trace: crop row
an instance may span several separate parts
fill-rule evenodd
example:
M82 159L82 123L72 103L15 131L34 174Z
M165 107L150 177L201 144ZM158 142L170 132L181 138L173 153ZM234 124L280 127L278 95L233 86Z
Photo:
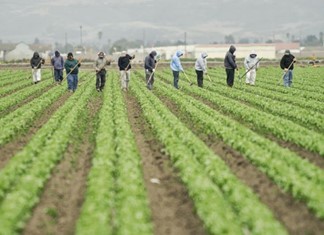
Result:
M0 81L0 87L2 87L13 84L14 83L20 82L26 79L26 72L24 71L19 70L19 71L7 73L6 75L4 74L2 74Z
M253 86L236 86L232 89L236 89L251 93L251 95L264 97L279 101L285 103L289 103L299 107L307 109L311 109L312 111L324 113L324 107L322 103L322 102L315 100L308 100L302 97L294 95L289 91L291 90L284 90L286 91L284 95L280 92L276 92L263 87L258 85L258 79L257 81L257 85L252 87ZM221 81L213 78L212 83L216 84L219 86L225 86L225 85L224 81ZM207 80L207 84L209 82L208 78Z
M290 151L282 148L275 143L259 135L226 116L224 116L195 99L180 92L174 92L160 82L161 86L158 87L162 94L167 96L181 108L197 125L201 126L206 134L214 134L221 138L227 144L241 153L260 169L264 172L286 191L290 191L295 198L305 200L308 206L315 212L318 217L324 218L324 200L322 196L324 192L324 174L322 170Z
M274 219L271 213L257 198L248 187L244 186L231 172L221 158L216 155L180 121L149 91L145 88L144 84L134 79L131 88L139 102L143 111L145 117L158 138L164 145L174 165L179 171L181 179L185 184L193 200L198 214L211 234L242 234L247 231L252 234L284 234L286 233L279 223Z
M2 87L0 90L0 96L7 95L5 94L11 93L18 89L21 89L28 86L32 85L31 79L25 79L27 80L20 81L16 83L14 83L8 86ZM49 75L47 76L43 76L42 81L49 79Z
M224 86L221 86L214 84L211 86L205 87L209 90L220 94L225 97L229 97L236 100L240 100L249 104L257 107L262 110L269 112L276 115L282 116L290 120L296 121L298 123L308 128L312 126L315 131L322 132L324 131L324 116L323 114L289 104L278 101L265 97L260 98L259 96L255 96L238 89L232 89L230 90Z
M96 138L96 150L88 180L86 197L78 224L76 234L153 234L146 192L144 186L140 157L135 143L135 139L128 120L126 107L119 86L118 79L115 73L109 79L104 94L104 101L99 117L100 121Z
M304 92L306 93L310 92L310 94L318 94L322 91L321 90L320 86L317 85L320 84L320 75L322 72L323 68L310 69L304 68L296 68L294 71L293 84L293 88L297 90L297 94L299 92ZM279 74L278 79L272 79L274 72L273 68L268 68L264 70L260 70L260 77L263 78L259 80L263 83L266 83L273 86L273 85L277 85L277 84L280 78L280 90L283 90L282 84L282 80L281 80L283 73Z
M26 87L26 88L7 96L4 98L0 99L0 112L5 110L10 107L17 104L32 95L39 93L52 84L52 81L48 79L44 81L36 86L32 86Z
M248 106L205 89L203 90L193 86L189 88L187 86L183 86L183 89L188 93L192 93L201 97L211 102L219 107L223 112L228 113L237 119L245 122L251 124L252 128L256 128L260 130L264 130L276 136L276 137L285 141L289 141L307 149L311 151L319 154L324 156L324 136L316 132L315 132L296 124L293 122L285 119L259 110Z
M13 234L23 227L24 222L29 216L32 208L38 202L40 194L48 178L50 178L52 170L61 159L70 140L73 136L75 130L79 127L80 123L79 119L85 114L84 110L89 98L93 91L92 86L84 86L78 90L73 97L61 108L55 113L52 117L35 135L26 147L12 158L5 168L0 171L0 184L1 194L0 212L1 230L2 234ZM42 142L40 145L38 141Z

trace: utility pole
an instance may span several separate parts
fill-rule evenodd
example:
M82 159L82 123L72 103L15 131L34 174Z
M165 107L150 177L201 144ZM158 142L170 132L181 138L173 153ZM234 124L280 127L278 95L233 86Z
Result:
M184 52L184 56L186 59L187 55L187 34L185 31L184 36L184 49L185 47Z
M82 25L80 25L80 42L81 48L83 44L82 39Z
M143 31L143 62L145 59L145 39L146 41L145 28Z
M65 53L67 53L67 33L65 33Z

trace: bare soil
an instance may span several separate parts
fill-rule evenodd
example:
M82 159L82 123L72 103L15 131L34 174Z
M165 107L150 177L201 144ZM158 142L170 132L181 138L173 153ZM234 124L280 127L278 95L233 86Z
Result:
M26 133L20 135L10 142L2 146L0 146L1 157L0 158L0 169L4 167L11 157L15 155L18 152L30 141L33 136L50 118L56 110L64 104L64 102L68 99L71 94L67 92L66 92L56 101L43 112L35 121Z
M12 106L5 110L0 112L0 117L3 116L7 115L8 113L12 112L22 106L28 103L37 97L41 95L41 94L46 92L50 90L53 86L54 85L50 85L41 90L28 97L24 100L23 101L18 103L18 104ZM10 94L12 94L11 92Z
M195 235L206 234L203 227L203 223L196 214L192 200L191 200L185 187L180 180L175 169L172 166L170 159L162 152L163 146L159 141L155 139L154 135L146 122L139 105L136 101L135 97L128 93L125 96L129 118L142 159L142 163L145 185L147 189L152 216L152 220L154 227L154 234L159 235ZM158 179L160 183L152 183L150 179Z
M195 99L199 100L203 103L207 105L221 113L239 122L252 130L257 133L269 139L284 148L288 148L291 151L295 153L302 158L307 160L320 168L324 169L324 158L320 156L320 154L309 151L291 142L281 140L270 133L260 129L240 119L236 118L232 115L221 110L214 104L197 96L193 95L192 95Z
M323 234L324 228L324 221L319 219L306 207L305 203L296 200L289 194L282 191L272 180L259 170L238 152L227 145L215 136L206 136L199 127L192 125L192 122L188 116L180 111L176 104L175 104L165 97L158 96L166 106L201 139L219 156L224 160L232 171L240 180L254 191L259 197L261 202L265 204L273 213L276 218L284 225L290 234L295 234L299 235L306 234Z
M197 215L192 201L185 186L181 181L169 158L163 151L164 147L157 139L142 113L141 108L133 94L129 92L123 95L127 106L128 116L142 160L142 166L145 186L147 191L154 229L154 235L202 235L206 234L203 223ZM38 203L33 210L30 218L27 222L22 234L28 235L53 234L67 235L74 234L76 224L84 198L87 176L91 166L91 160L95 146L94 139L98 113L102 105L102 100L100 94L96 94L89 102L87 109L87 126L80 129L79 139L74 139L67 149L61 161L54 169L51 177L45 187ZM166 97L158 96L166 106L219 156L223 159L236 176L256 193L262 202L272 211L274 215L286 228L290 234L323 234L324 228L324 221L316 218L303 202L297 201L288 193L283 192L275 183L253 165L242 155L227 145L215 136L206 136L199 127L194 125L188 116ZM71 94L66 92L42 114L35 121L27 133L22 134L9 143L0 147L1 156L0 161L0 169L4 167L10 159L28 143L32 137L48 120L53 114L68 98ZM290 149L323 169L324 165L324 159L317 155L292 144L268 136L271 140L275 141L282 146ZM217 110L217 107L201 100L212 108ZM151 180L159 180L158 184Z
M96 118L102 103L100 96L95 96L88 105L88 109L87 126L79 130L81 132L80 139L74 139L72 143L68 146L67 150L61 162L56 166L50 179L47 183L39 202L32 212L32 216L27 223L22 234L31 235L56 234L60 235L67 234L74 234L75 225L78 218L83 201L86 188L86 181L88 173L91 167L91 160L95 146L94 139Z

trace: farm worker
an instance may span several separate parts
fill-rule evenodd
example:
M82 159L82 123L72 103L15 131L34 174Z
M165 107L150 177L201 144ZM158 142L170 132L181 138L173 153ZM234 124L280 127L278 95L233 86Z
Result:
M283 81L284 87L291 87L292 83L293 75L294 63L296 62L296 58L289 52L291 51L287 49L284 54L280 62L280 68L284 70Z
M120 72L121 85L121 89L124 91L128 91L128 89L130 78L131 60L135 58L135 55L131 56L124 51L123 51L121 56L119 57L118 61L118 65Z
M246 84L255 85L256 73L256 72L259 67L259 63L256 52L254 50L245 58L244 63L244 64L246 71Z
M75 59L74 58L72 53L70 51L67 56L67 60L65 61L64 66L65 69L67 74L67 78L68 90L70 92L75 92L76 88L77 90L78 80L78 75L79 69L78 69L81 65L79 61Z
M184 72L184 70L181 64L180 57L183 56L183 52L179 50L173 55L170 63L170 67L172 71L174 79L174 87L177 89L179 89L178 84L179 79L179 75L180 71L183 72Z
M206 74L207 74L207 59L206 59L208 55L206 54L208 53L203 52L197 59L195 63L195 68L197 76L197 79L198 87L203 87L203 75Z
M107 60L105 57L105 53L101 51L97 54L98 56L94 63L94 67L96 72L96 90L100 93L103 89L105 85L106 79L106 74L107 72L105 68L106 65L110 65L111 64L111 60Z
M236 48L232 45L231 45L228 52L226 54L224 60L224 65L227 77L227 85L230 87L232 87L234 83L235 69L238 70L238 69L237 65L235 61L235 57L234 53L236 50Z
M38 52L34 52L33 56L30 61L30 64L32 68L32 76L34 84L36 84L41 81L41 64L44 64L45 62L45 60L44 59L40 57Z
M147 88L150 90L154 89L153 88L154 79L154 75L156 66L156 60L157 52L153 50L153 52L152 50L148 56L146 56L144 65L146 78Z
M62 56L61 56L59 51L56 50L53 57L52 56L51 63L54 68L54 77L55 81L60 85L63 79L63 78L64 60Z

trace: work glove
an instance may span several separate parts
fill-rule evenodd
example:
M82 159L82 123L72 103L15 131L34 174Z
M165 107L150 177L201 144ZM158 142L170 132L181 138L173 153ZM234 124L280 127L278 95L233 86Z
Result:
M155 69L152 69L153 74L155 71Z
M288 68L284 68L284 71L287 72L288 70Z

